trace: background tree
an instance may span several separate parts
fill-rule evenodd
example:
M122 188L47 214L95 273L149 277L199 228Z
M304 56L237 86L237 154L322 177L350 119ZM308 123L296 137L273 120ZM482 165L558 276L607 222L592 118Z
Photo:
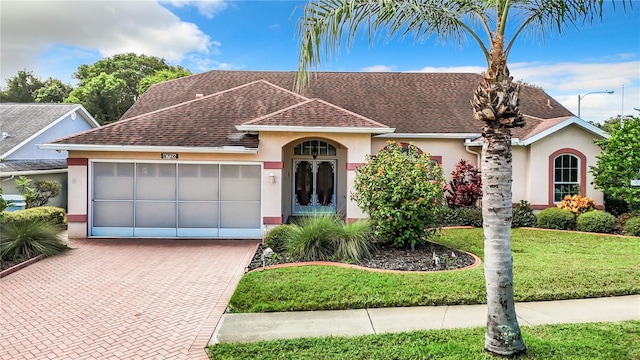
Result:
M609 132L611 136L607 139L597 140L596 143L602 150L601 154L597 156L597 165L591 167L596 188L602 189L604 193L614 198L623 199L629 206L630 210L640 210L640 186L630 186L630 179L640 179L640 116L628 116L619 121L611 122Z
M34 101L40 103L61 103L66 98L67 98L73 89L70 85L64 84L61 80L49 77L48 79L44 81L43 86L35 92L35 97Z
M78 86L64 102L80 102L102 125L118 120L139 97L138 88L142 79L146 77L155 75L157 71L167 70L177 72L185 69L168 65L164 59L152 56L140 55L132 53L119 54L99 60L91 65L83 65L79 66L74 76L79 82ZM120 91L120 95L115 94Z
M187 76L192 75L191 71L178 66L174 69L170 69L162 70L157 71L152 75L147 76L141 79L138 87L138 91L139 95L141 95L148 90L149 87L154 84Z
M511 153L511 128L523 126L525 121L519 109L519 84L513 80L507 67L507 58L516 38L524 32L531 31L543 38L548 32L562 33L566 25L584 21L588 22L602 15L603 0L396 0L313 0L306 5L298 29L301 38L297 87L301 88L308 79L307 70L319 64L322 58L330 56L338 51L343 40L349 48L362 29L372 43L376 38L377 32L385 28L388 37L411 35L418 41L434 36L441 40L452 40L462 45L469 37L477 43L483 52L487 65L483 78L474 93L472 102L473 118L481 121L483 142L481 168L483 175L483 224L485 239L485 274L488 308L485 350L502 355L513 355L526 351L515 313L513 297L513 283L510 228L512 212L511 185L512 178ZM617 1L625 5L625 0Z
M20 70L17 75L6 80L7 85L6 90L2 91L0 98L0 102L30 103L35 101L36 93L43 85L42 81L34 76L32 71Z
M111 74L102 73L86 81L83 85L73 90L65 100L66 103L73 103L82 104L89 113L102 125L118 120L127 110L133 103L128 93L128 88L124 80L118 78Z

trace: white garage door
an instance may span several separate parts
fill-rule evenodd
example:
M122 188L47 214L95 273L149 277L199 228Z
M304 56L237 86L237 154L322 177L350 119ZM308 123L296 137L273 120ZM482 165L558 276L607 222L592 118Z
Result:
M244 238L261 237L261 165L224 164L141 163L127 162L92 162L91 236L141 237L201 237Z

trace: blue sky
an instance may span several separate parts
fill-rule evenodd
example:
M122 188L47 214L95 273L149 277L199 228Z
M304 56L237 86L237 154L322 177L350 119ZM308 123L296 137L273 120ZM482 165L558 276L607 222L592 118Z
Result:
M42 1L24 0L18 1L0 0L2 50L0 68L4 80L22 69L33 70L35 75L44 79L51 76L73 84L72 75L79 65L93 63L102 57L124 52L134 52L163 57L173 64L180 64L196 73L215 69L230 70L272 70L293 71L297 69L299 40L295 31L304 3L300 1L149 0L127 1L110 0ZM581 115L585 120L602 121L621 113L638 114L633 108L640 108L640 0L632 11L623 12L619 5L615 12L607 5L603 21L574 28L569 26L563 35L549 34L543 43L529 35L522 36L509 57L511 73L515 78L541 87L570 110L577 114L578 95L607 90L615 91L613 95L594 93L582 100ZM475 43L470 40L462 48L456 44L437 44L433 39L417 44L411 38L376 41L372 46L363 36L350 51L343 49L338 56L325 60L320 71L428 71L481 72L484 68L484 60Z

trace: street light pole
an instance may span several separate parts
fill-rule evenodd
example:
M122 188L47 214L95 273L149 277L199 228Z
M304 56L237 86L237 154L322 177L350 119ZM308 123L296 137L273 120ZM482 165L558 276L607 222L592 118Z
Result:
M580 112L581 104L581 100L588 95L592 94L601 93L612 94L615 92L606 90L604 91L600 91L590 92L583 95L578 95L578 118L580 118L581 110Z

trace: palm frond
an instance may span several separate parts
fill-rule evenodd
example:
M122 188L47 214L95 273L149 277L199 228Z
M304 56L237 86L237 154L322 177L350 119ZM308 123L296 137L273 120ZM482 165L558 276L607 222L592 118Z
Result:
M298 23L297 32L301 40L296 88L298 92L308 81L307 72L320 64L321 60L336 55L343 44L347 50L351 48L361 30L370 42L374 42L380 31L385 29L387 41L396 36L403 37L411 35L416 41L423 41L433 36L440 41L456 41L461 44L468 35L478 42L487 57L489 52L478 35L464 20L472 22L471 18L477 18L477 14L486 13L486 3L470 0L314 0L305 6L303 15ZM485 24L486 18L480 19Z

